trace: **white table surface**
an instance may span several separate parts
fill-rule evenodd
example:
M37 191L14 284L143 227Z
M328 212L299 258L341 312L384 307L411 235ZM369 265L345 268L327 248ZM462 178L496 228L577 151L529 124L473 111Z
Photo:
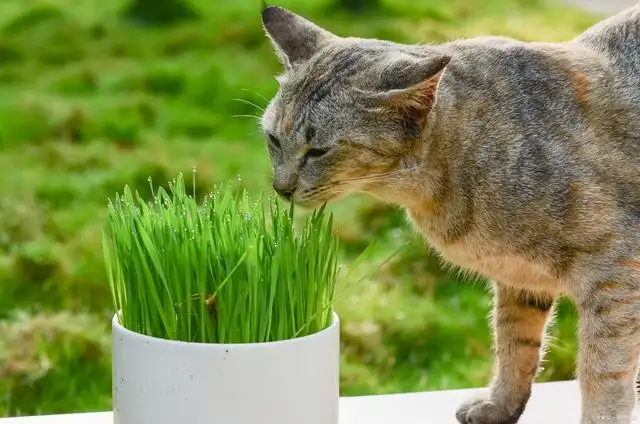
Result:
M467 398L482 393L483 389L462 390L354 397L341 397L340 410L340 424L457 424L454 414L458 405ZM580 394L576 381L567 382L535 384L530 402L519 424L580 424ZM113 424L111 412L31 417L0 419L0 424Z

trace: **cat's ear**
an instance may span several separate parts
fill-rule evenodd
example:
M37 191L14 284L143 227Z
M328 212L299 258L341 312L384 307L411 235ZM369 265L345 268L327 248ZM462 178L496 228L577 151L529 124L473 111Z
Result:
M337 37L304 18L282 8L273 6L264 6L262 13L262 21L264 28L276 51L287 68L295 67L296 64L304 62L313 56L317 51Z
M385 69L382 73L378 91L373 95L377 105L389 108L400 112L420 124L424 124L436 101L439 84L447 66L451 60L450 56L443 55L434 57L415 59L404 59L393 64Z

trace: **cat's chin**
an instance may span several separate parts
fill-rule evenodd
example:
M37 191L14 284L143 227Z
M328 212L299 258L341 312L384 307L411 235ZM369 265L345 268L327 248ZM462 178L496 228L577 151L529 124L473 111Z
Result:
M331 201L302 201L294 200L295 206L303 209L310 210L316 209L321 207L324 203L328 203Z
M326 204L332 203L338 199L338 196L328 196L321 198L308 199L300 198L296 198L295 195L293 201L296 206L301 208L311 210L319 208Z

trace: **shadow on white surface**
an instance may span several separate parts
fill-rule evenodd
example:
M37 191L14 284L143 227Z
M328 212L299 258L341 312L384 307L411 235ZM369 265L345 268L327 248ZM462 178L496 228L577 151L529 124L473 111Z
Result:
M481 395L485 389L471 389L450 391L355 397L346 397L341 399L340 408L340 424L456 424L455 411L459 404L470 397ZM534 385L532 397L519 424L578 424L580 420L580 396L577 381L548 383ZM98 413L94 414L82 414L0 419L0 424L113 424L111 413Z

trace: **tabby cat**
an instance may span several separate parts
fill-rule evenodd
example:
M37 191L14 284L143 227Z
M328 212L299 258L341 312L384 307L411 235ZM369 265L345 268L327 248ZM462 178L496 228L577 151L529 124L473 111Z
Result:
M634 387L640 353L640 4L595 25L571 41L561 43L525 42L503 37L481 37L434 45L404 45L382 40L340 37L285 9L268 5L262 12L263 26L285 68L278 91L261 119L273 167L273 188L284 198L310 208L354 192L363 192L405 209L411 222L445 261L493 281L494 303L495 374L487 398L462 404L455 415L462 424L516 424L525 409L544 348L545 331L559 295L571 296L578 310L580 346L578 369L582 400L582 424L630 424L636 396Z

